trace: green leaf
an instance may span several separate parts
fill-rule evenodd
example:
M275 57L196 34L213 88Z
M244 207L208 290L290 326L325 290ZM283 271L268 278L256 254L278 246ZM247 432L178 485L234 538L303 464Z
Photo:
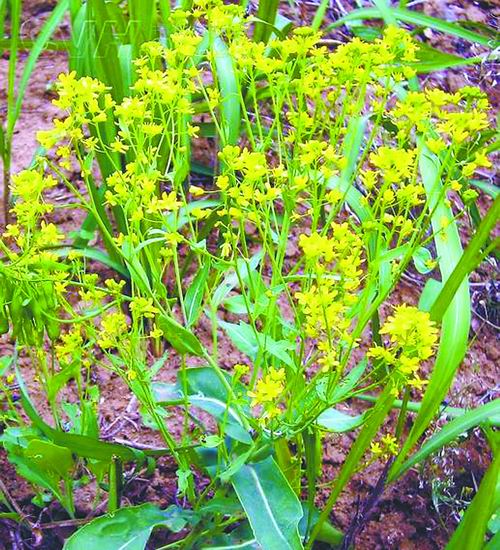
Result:
M249 357L250 359L255 360L259 349L259 341L256 332L252 327L252 326L242 321L239 322L239 324L229 323L219 319L218 323L221 326L237 349Z
M433 305L443 286L441 282L433 278L429 278L426 282L423 289L419 299L418 308L422 311L429 312Z
M222 432L236 440L246 444L251 444L252 440L251 436L244 428L240 419L239 415L231 405L231 397L226 387L222 382L214 370L208 367L198 367L185 370L189 393L188 398L191 404L204 410L214 416L221 427ZM243 386L238 383L235 389L242 393ZM228 375L224 375L229 383L230 379Z
M468 275L471 272L478 266L483 259L483 255L481 251L498 221L500 216L500 196L497 197L487 213L482 219L474 235L468 244L462 256L444 285L432 306L431 313L431 318L436 321L439 321L445 313L457 290Z
M233 289L239 286L239 280L235 271L231 270L226 276L222 282L213 293L211 301L212 307L218 307L226 298ZM238 269L244 282L248 279L248 274L257 269L258 266L263 256L263 252L259 251L248 260L242 259L238 259Z
M490 423L493 416L497 419L500 415L500 398L493 401L468 412L456 418L447 424L437 433L432 437L415 453L407 460L402 465L392 468L388 477L389 482L394 481L410 468L425 459L430 455L449 443L465 432L473 427L486 423Z
M220 110L223 124L224 135L222 136L224 144L236 144L239 138L241 117L240 108L239 89L237 77L232 58L226 45L220 37L214 37L212 45L212 51L214 58L221 96Z
M372 0L375 5L378 9L386 25L390 25L397 26L397 22L395 17L392 12L390 6L390 2L387 0Z
M422 27L428 27L444 33L459 37L471 42L494 48L496 43L482 35L463 28L456 24L447 22L440 19L425 15L421 13L399 8L387 8L397 20ZM383 18L383 14L379 8L362 8L353 11L339 19L329 26L327 30L341 26L352 21L357 21L365 19L379 19Z
M466 511L452 537L446 547L446 550L459 550L463 549L472 550L480 550L484 548L485 539L488 523L499 505L497 488L500 474L500 454L496 451L493 461L490 465L483 478L476 494Z
M67 447L63 447L50 442L38 439L32 439L29 443L24 455L38 468L50 473L54 473L63 478L68 475L68 472L73 468L74 464L71 451Z
M150 288L149 280L146 272L138 257L137 251L129 241L125 241L122 246L122 252L132 280L144 294L149 294Z
M267 43L272 32L272 28L274 25L277 17L279 5L279 0L259 0L257 13L256 16L258 20L255 26L253 37L253 41Z
M72 452L82 457L103 461L110 461L114 455L125 461L133 461L144 462L145 456L141 451L118 444L105 442L91 437L70 433L63 432L55 429L45 423L36 410L30 400L22 378L18 369L16 369L17 379L19 386L19 390L24 411L35 427L43 433L49 440L58 445L69 448Z
M189 402L192 406L197 407L207 412L215 418L220 426L223 433L236 440L248 445L252 444L252 439L248 432L243 427L236 412L224 402L212 397L202 396L189 396Z
M335 403L340 401L344 399L356 386L361 377L366 369L367 365L367 360L363 359L359 364L352 368L345 378L343 378L332 392L331 396L327 396L330 403Z
M5 157L6 152L5 133L2 124L0 124L0 158L4 159Z
M416 54L418 61L414 63L409 63L409 66L414 68L419 73L426 73L435 71L444 70L449 68L474 64L482 62L484 58L478 57L465 58L447 53L441 51L423 42L419 42Z
M262 548L255 539L248 521L242 521L239 526L227 533L220 535L216 535L212 540L204 541L204 544L201 548L201 550L262 550ZM238 502L239 509L241 512L241 507Z
M255 360L260 349L263 350L293 369L295 368L294 362L288 352L294 348L293 344L284 340L277 341L267 335L258 332L250 325L242 321L237 324L225 322L219 319L219 325L221 326L238 350L247 355L250 359Z
M40 55L44 50L48 41L65 15L69 6L69 0L60 0L42 27L38 36L32 46L29 54L24 66L22 75L18 85L16 102L14 111L9 118L10 121L9 134L13 132L13 127L19 116L29 80L34 69L37 61Z
M250 522L255 538L264 550L294 550L302 548L298 530L298 525L303 514L302 506L285 477L271 456L263 461L242 466L231 478L232 484Z
M410 433L393 465L392 471L396 471L425 430L437 412L452 383L455 373L467 350L471 311L468 279L465 277L458 288L442 319L440 343L431 377L423 398L421 407ZM419 162L422 180L427 196L429 210L432 214L431 222L435 234L434 239L442 280L445 285L462 256L462 247L455 218L451 209L446 202L440 177L440 161L424 146ZM446 225L442 226L445 219Z
M212 367L192 367L185 371L187 386L185 395L192 404L209 412L217 418L224 421L228 435L245 443L249 443L248 432L241 433L242 424L237 413L231 406L232 397L227 387L231 388L231 377L226 373L222 373L227 384L223 383L218 373ZM181 379L175 384L153 382L153 390L156 402L161 406L178 405L184 401L184 392ZM240 395L244 391L244 387L240 382L236 382L234 388ZM229 424L237 424L238 434L229 433L233 428L227 429ZM241 397L242 402L249 398Z
M324 523L328 518L330 512L338 497L359 466L364 454L378 432L391 408L394 398L392 394L392 381L389 380L374 407L365 413L367 420L364 424L349 453L336 479L331 493L311 534L311 541L316 539Z
M60 502L64 498L59 485L60 477L56 472L47 470L46 468L39 468L36 462L26 456L26 450L29 444L30 440L37 437L37 433L32 427L16 428L10 427L5 430L0 437L0 441L7 452L9 462L15 466L18 475L22 477L34 485L51 491Z
M179 508L170 506L167 510L162 510L152 504L148 503L137 506L120 509L114 513L99 517L82 527L67 540L63 550L144 550L154 528L161 527L173 528L176 533L186 525L186 520L179 523Z
M328 431L335 432L343 432L350 431L360 426L365 421L365 415L363 414L352 416L332 408L330 408L319 415L317 422L320 426Z
M500 192L500 188L495 185L488 182L477 180L470 180L470 184L476 187L495 199L499 196Z
M104 252L96 248L89 248L62 247L53 250L53 253L59 256L66 256L71 253L86 258L97 261L113 269L113 270L127 278L130 276L128 270L124 268L122 264L114 261Z
M430 272L433 268L428 265L433 260L432 256L430 252L427 248L423 247L418 247L414 253L412 258L414 264L417 271L422 274L426 274Z
M208 260L203 265L199 270L188 290L186 294L184 302L187 324L188 328L195 324L200 314L203 297L210 270L210 264Z
M163 333L165 338L179 353L192 355L200 357L205 355L203 346L197 337L190 331L185 328L175 320L167 316L163 315L159 317L159 326Z
M321 0L319 5L314 16L311 26L311 28L317 31L320 29L322 23L325 16L326 11L329 6L329 0Z

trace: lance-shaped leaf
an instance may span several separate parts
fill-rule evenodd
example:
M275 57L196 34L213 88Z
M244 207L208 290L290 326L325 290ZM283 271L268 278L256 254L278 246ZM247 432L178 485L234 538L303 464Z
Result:
M500 474L500 455L498 452L490 465L482 480L477 493L467 509L451 539L446 547L446 550L458 550L462 549L479 550L484 548L484 540L489 520L498 508L500 504L499 499L498 483ZM492 539L486 548L490 550L499 546Z
M468 279L465 277L458 288L442 319L440 343L433 371L418 414L411 431L402 449L393 466L391 475L399 468L405 457L423 433L437 412L453 380L456 371L464 356L467 348L471 311ZM432 214L431 222L435 235L434 239L443 284L449 279L460 260L463 252L457 225L450 207L446 203L446 198L440 178L440 164L438 158L424 147L420 160L420 171L427 196L429 209Z
M394 469L389 476L388 481L390 482L396 479L410 468L455 439L460 435L473 427L483 424L490 424L500 421L500 398L496 400L469 411L453 420L447 424L437 433L432 437L415 453L397 469Z

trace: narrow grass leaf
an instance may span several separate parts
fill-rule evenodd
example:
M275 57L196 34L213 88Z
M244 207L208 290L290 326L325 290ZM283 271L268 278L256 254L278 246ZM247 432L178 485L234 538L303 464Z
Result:
M378 399L374 407L366 413L366 420L349 453L334 483L332 491L312 532L307 548L311 548L320 531L323 524L327 520L331 510L340 494L347 484L358 467L363 456L378 432L392 406L393 399L391 382L388 382L383 392Z
M422 27L430 28L450 35L465 39L470 42L493 48L496 47L494 41L478 33L463 28L457 24L451 23L420 13L401 8L388 8L396 20ZM383 18L383 14L379 8L360 8L351 12L345 16L339 19L329 26L329 28L335 28L350 22L366 19L379 19Z
M390 3L388 0L372 0L374 5L379 11L386 25L390 25L397 26L397 21L394 15L391 10Z
M431 318L436 321L441 320L458 289L467 275L473 271L483 259L482 249L489 238L491 232L497 224L500 217L500 196L497 197L482 220L474 235L468 244L462 256L444 285L436 299L430 311Z
M236 144L239 138L241 117L240 109L239 90L237 77L232 58L226 45L220 37L214 36L212 43L212 52L214 56L216 69L221 95L221 101L220 108L223 125L224 136L221 136L225 144Z
M443 447L471 428L479 425L489 423L492 418L500 418L500 398L469 411L453 420L447 424L437 433L433 436L417 451L407 460L396 468L393 468L388 477L388 482L393 482L410 468L426 459L430 455Z
M470 184L484 192L494 199L500 194L500 189L495 185L488 182L483 181L479 180L470 180Z
M321 0L321 1L317 9L310 27L316 31L318 31L320 28L325 16L327 8L328 8L331 0Z
M256 17L258 19L255 25L253 40L256 42L262 42L267 43L272 32L272 26L274 25L278 11L279 5L279 0L259 0L258 8Z
M15 107L10 124L15 123L20 115L21 110L28 83L37 61L41 54L46 48L47 43L59 25L68 10L69 4L69 0L60 0L42 27L38 36L34 42L25 63L18 87Z
M187 290L184 302L185 307L186 319L188 328L195 324L198 319L201 312L201 308L206 285L210 270L210 264L207 260L199 270L188 290Z

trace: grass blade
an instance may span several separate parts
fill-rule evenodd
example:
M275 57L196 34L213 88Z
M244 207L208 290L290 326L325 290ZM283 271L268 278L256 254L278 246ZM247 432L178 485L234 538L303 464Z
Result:
M469 550L481 550L484 546L484 540L490 518L497 509L499 504L498 499L498 491L497 487L500 474L500 454L496 449L496 455L485 474L481 482L479 489L462 518L458 526L448 544L445 550L459 550L465 548Z
M256 16L260 21L256 21L253 38L255 42L262 42L267 43L272 32L272 26L274 26L279 6L279 0L260 0Z
M212 51L214 56L217 76L219 84L222 99L220 109L223 122L223 130L225 134L222 138L224 144L236 144L239 138L241 115L240 111L239 90L237 77L232 58L226 45L221 38L216 36L212 41Z
M470 42L480 44L492 48L496 47L496 43L490 39L478 33L463 28L458 25L451 23L429 16L402 8L387 8L397 20L417 26L431 28L435 30L461 38ZM332 29L353 21L357 21L365 19L379 19L383 18L383 14L379 8L362 8L353 11L331 24L327 29Z
M332 492L329 497L312 532L307 548L309 550L313 547L314 540L316 539L323 524L328 518L330 512L340 494L347 484L358 467L363 456L379 430L391 408L394 399L392 393L392 387L389 382L374 407L366 413L366 420L349 453L345 461L335 482Z
M20 114L24 98L28 83L37 61L40 55L45 49L52 35L59 25L67 11L69 4L69 0L60 0L43 26L38 36L32 45L31 50L24 66L17 92L16 103L9 124L9 131L13 131L13 126L16 122Z
M373 0L373 3L380 13L383 18L386 25L390 25L397 26L397 22L395 17L392 12L388 0Z
M477 267L484 257L482 250L491 232L497 223L500 216L500 196L497 197L478 227L476 232L466 248L460 260L455 267L435 301L430 311L431 318L435 321L441 320L460 285L466 276Z
M493 401L468 412L456 418L447 424L436 434L432 437L416 452L411 457L398 467L392 469L388 478L388 482L393 482L414 465L423 461L430 455L457 438L461 434L474 427L482 424L490 423L492 418L500 418L500 398Z
M210 268L210 264L207 260L199 270L192 283L186 293L185 299L186 323L188 328L192 326L197 320L200 315L205 288L208 279Z
M318 31L324 19L326 11L329 5L329 0L321 0L321 2L317 9L311 25L312 28L316 31Z

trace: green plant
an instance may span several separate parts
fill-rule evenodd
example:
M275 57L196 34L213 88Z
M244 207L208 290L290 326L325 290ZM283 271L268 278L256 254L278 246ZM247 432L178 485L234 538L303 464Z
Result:
M10 182L11 172L12 142L16 124L20 115L29 80L40 54L43 52L53 33L60 23L69 4L69 0L61 0L42 27L36 40L30 44L30 53L24 65L19 81L16 88L16 75L19 59L19 51L22 46L20 34L22 5L22 0L0 0L0 37L3 38L5 29L6 13L10 15L10 38L6 45L9 52L9 59L7 81L7 109L5 122L0 125L0 156L3 166L3 209L4 219L8 221L10 206Z
M419 46L408 33L391 25L372 43L356 39L330 53L312 28L297 28L289 37L269 32L272 18L262 7L255 32L268 43L251 40L242 6L194 2L189 13L179 8L170 14L168 44L152 41L131 47L121 64L111 63L108 72L133 65L137 77L129 80L129 94L114 88L115 75L102 80L72 72L59 78L57 106L66 113L49 131L39 132L40 144L54 154L38 158L33 168L13 177L15 220L4 233L0 271L5 332L11 330L21 353L28 356L45 391L55 427L44 422L30 400L19 364L15 370L29 427L19 415L9 416L3 442L20 473L55 496L72 515L71 485L84 464L108 495L108 516L96 519L67 540L67 549L83 547L109 529L117 534L110 542L143 549L154 527L162 525L183 537L168 547L259 545L267 549L312 547L316 539L338 545L344 536L326 521L340 494L354 475L378 459L387 465L377 485L378 492L432 452L473 426L498 422L499 401L459 416L421 447L414 449L438 411L466 349L470 314L467 274L487 240L497 202L464 256L456 222L477 195L467 184L477 167L487 167L488 100L478 89L467 87L453 94L437 89L411 90ZM165 448L149 452L101 441L96 419L99 393L90 373L100 367L120 376L164 440ZM119 509L124 479L121 466L131 463L148 471L162 454L169 454L177 463L178 494L187 504L162 511L149 505ZM424 275L439 267L443 288L430 313L403 303L380 317L402 275L412 265ZM82 209L98 227L102 241L91 248L87 235L73 247L50 219L54 207L46 193L59 182L73 197L63 208ZM314 507L322 464L321 442L326 432L358 431L321 512ZM216 136L213 179L205 188L190 182L191 154L203 127ZM355 418L338 410L339 405L369 392L375 404ZM222 333L242 355L240 364L224 365ZM176 384L157 382L156 374L175 358L178 365ZM174 437L167 414L180 408L180 437ZM74 380L76 408L63 400L61 390ZM114 279L90 269L96 261L116 270ZM418 412L408 435L403 426L418 396ZM397 425L389 431L385 424L392 409L399 408ZM436 356L429 381L421 368ZM204 475L205 485L195 483L195 469ZM210 430L200 410L213 418ZM71 431L60 429L69 416Z

